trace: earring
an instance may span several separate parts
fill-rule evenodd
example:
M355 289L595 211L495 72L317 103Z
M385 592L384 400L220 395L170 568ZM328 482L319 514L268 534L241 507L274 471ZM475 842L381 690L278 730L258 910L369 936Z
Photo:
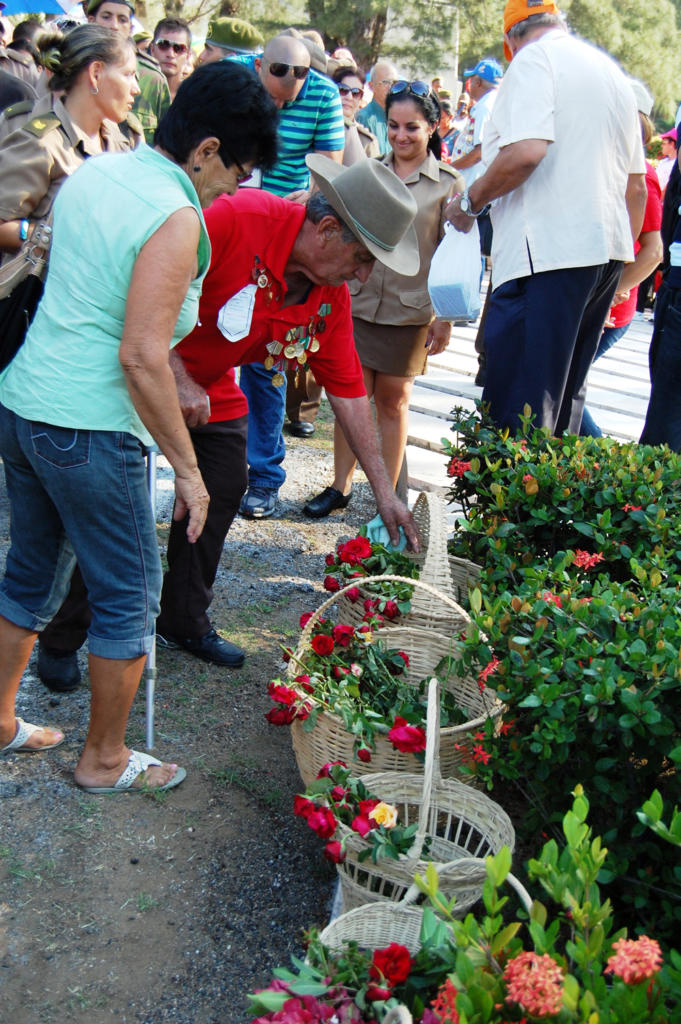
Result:
M201 170L202 169L200 165L195 165L193 168L193 172L195 173L199 173Z
M95 86L91 88L91 91L92 95L96 95L95 96L99 94L99 90L97 86Z

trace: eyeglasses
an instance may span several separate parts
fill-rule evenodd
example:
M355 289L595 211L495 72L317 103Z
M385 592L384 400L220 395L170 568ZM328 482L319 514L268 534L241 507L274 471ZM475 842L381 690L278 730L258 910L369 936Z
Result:
M345 96L352 95L353 98L357 98L363 95L363 89L356 87L350 87L342 84L338 85L339 92L341 96Z
M246 171L242 165L235 159L230 152L226 150L224 151L228 158L231 165L235 167L237 171L236 179L237 185L245 184L252 176L252 171Z
M398 95L406 92L423 98L428 97L431 93L430 85L420 80L415 80L411 82L404 80L398 80L392 86L390 90L390 95Z
M268 65L268 70L274 77L281 78L286 77L290 70L294 78L300 81L304 80L307 76L309 71L309 66L300 66L279 62L273 62Z
M188 44L172 41L168 39L160 38L162 39L155 40L153 45L162 51L168 51L172 49L176 55L187 55L189 48Z

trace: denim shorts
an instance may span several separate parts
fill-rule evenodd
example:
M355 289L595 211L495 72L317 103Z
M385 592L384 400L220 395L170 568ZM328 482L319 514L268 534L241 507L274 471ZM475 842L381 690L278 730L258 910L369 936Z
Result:
M146 481L144 446L133 435L122 432L77 430L23 419L0 404L0 444L10 505L10 545L4 578L0 586L0 615L22 628L41 632L58 610L68 591L72 571L77 560L87 587L92 620L88 635L90 652L96 656L120 660L137 657L151 651L159 603L162 574L155 527Z

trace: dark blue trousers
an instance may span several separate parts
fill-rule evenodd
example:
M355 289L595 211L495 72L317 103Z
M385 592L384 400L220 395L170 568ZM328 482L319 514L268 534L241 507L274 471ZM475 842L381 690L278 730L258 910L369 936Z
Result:
M548 427L556 436L564 432L579 433L586 391L586 378L597 347L621 271L622 263L614 260L602 265L543 272L505 282L491 294L485 329L487 356L486 379L482 400L489 403L491 414L497 425L515 432L520 425L519 417L527 403L532 409L535 425Z
M681 451L681 289L672 288L663 282L656 297L654 328L649 355L651 382L651 393L644 427L640 443L653 445L666 444L675 451Z

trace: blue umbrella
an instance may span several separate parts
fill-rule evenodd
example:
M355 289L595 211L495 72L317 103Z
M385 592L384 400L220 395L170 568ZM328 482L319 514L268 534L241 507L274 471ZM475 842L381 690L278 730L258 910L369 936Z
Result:
M50 14L63 14L71 8L75 6L76 0L4 0L5 4L4 10L0 11L5 16L21 14L49 13Z

